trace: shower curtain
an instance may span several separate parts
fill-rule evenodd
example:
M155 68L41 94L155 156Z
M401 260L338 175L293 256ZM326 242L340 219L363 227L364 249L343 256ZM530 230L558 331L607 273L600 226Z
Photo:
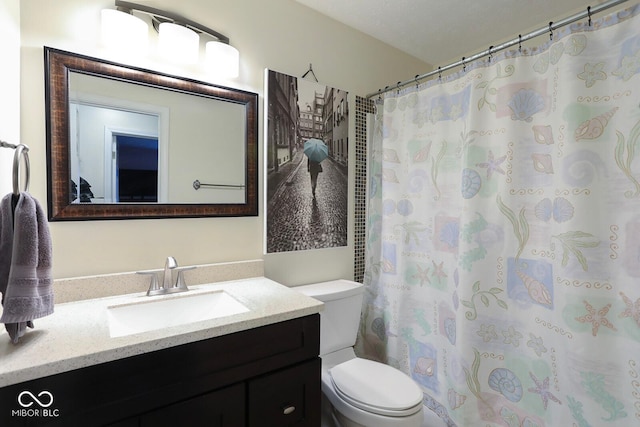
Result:
M358 350L362 355L396 366L412 377L423 389L426 404L451 426L640 426L640 15L639 4L589 23L581 22L550 33L543 45L533 49L516 48L468 65L457 74L382 95L378 101L369 160L365 283L367 287Z

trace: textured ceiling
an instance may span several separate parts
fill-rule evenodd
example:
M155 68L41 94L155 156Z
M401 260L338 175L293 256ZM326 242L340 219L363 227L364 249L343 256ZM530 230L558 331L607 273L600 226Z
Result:
M294 0L323 14L380 40L434 66L442 65L487 49L492 45L496 45L545 26L551 21L557 21L604 2L599 0L398 0Z

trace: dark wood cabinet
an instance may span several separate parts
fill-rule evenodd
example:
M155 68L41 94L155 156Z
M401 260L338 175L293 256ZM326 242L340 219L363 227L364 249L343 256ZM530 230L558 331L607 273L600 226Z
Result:
M139 427L139 422L138 418L133 418L131 419L123 420L109 425L108 427Z
M320 359L315 359L305 363L251 380L248 384L248 397L247 401L250 408L248 412L248 425L252 427L286 427L315 425L316 420L320 420L320 405L316 403L321 400L321 390L318 376L321 364Z
M0 389L0 426L62 426L157 427L183 425L196 426L268 427L320 427L320 402L319 315L315 314L274 324L113 361L5 387ZM48 418L18 411L17 396L26 389L35 395L47 390L53 397Z
M174 427L178 426L201 427L241 427L246 425L245 420L246 409L245 400L245 384L241 383L223 389L212 392L178 403L170 405L139 417L139 427Z

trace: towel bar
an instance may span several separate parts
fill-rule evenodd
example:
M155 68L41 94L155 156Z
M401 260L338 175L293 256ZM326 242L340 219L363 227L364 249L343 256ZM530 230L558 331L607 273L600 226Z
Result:
M223 189L242 189L246 187L243 185L238 185L216 184L208 184L202 183L198 180L194 180L193 185L194 189L197 190L201 187L203 186L216 188Z

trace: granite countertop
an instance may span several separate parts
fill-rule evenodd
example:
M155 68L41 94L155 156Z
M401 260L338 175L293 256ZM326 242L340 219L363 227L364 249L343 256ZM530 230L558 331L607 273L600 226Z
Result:
M12 344L3 326L0 335L0 387L123 358L254 328L317 313L322 310L322 303L264 277L257 277L208 284L189 286L192 291L203 290L223 290L245 305L250 311L229 316L157 330L114 338L110 338L107 307L133 301L145 301L146 293L140 293L58 304L51 316L34 320L35 328L29 329L17 345Z

